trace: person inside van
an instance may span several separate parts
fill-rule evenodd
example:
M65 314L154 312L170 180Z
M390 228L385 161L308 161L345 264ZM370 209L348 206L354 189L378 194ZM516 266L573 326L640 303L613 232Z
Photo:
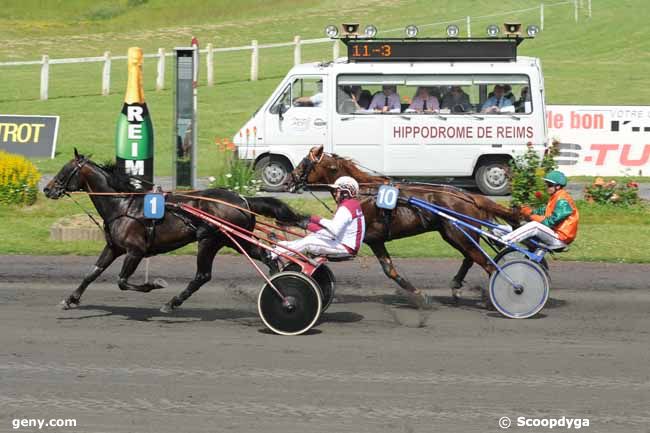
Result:
M485 101L481 109L481 113L499 113L503 108L508 107L513 105L513 101L505 96L505 88L502 84L498 84L494 86L494 95Z
M520 212L531 221L502 237L504 241L520 242L529 238L536 238L553 249L562 249L575 240L577 234L579 218L579 213L575 203L565 188L567 184L567 178L562 172L555 170L548 173L544 178L548 193L550 196L548 204L537 209L533 209L523 206Z
M417 92L411 103L407 109L407 111L416 112L431 112L439 110L439 104L437 98L429 94L429 89L425 87L418 87Z
M317 86L317 92L313 95L309 96L305 96L299 97L294 100L294 106L313 107L320 107L323 102L323 80L319 80L316 82Z
M370 111L380 112L384 113L388 112L393 113L401 113L401 107L400 98L396 90L396 86L392 85L382 85L382 93L377 93L373 98L368 109Z
M361 87L356 85L350 86L345 85L343 86L339 86L337 94L338 108L338 112L344 114L348 114L353 113L359 111L364 111L364 109L359 105L358 101L361 94Z
M361 90L360 95L358 101L359 105L364 109L367 110L370 105L372 98L372 94L369 90L365 89Z
M525 103L531 101L528 86L522 86L521 91L520 98L514 103L516 111L516 112L521 113L525 112L526 110Z
M454 113L471 111L471 105L469 99L469 95L463 91L460 86L452 86L450 90L443 98L442 109L447 109Z

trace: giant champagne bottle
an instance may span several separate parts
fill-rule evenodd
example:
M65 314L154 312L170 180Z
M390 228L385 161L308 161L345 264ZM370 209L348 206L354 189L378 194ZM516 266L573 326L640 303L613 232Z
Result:
M116 160L118 169L127 174L133 176L132 183L136 188L147 190L151 188L153 180L153 173L154 137L152 123L144 97L142 78L142 70L143 54L141 48L131 47L128 51L128 72L127 87L123 106L117 122L116 137Z

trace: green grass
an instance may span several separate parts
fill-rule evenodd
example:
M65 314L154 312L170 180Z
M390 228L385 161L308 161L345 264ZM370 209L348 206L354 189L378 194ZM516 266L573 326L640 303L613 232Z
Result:
M261 43L288 42L298 33L303 39L321 37L325 24L354 20L377 25L380 36L400 36L402 32L382 33L382 29L401 28L410 23L422 24L459 18L470 14L474 17L537 6L540 0L437 0L434 8L429 0L348 2L336 0L309 3L295 0L239 1L105 0L24 0L9 2L0 9L0 61L40 59L42 53L54 58L101 55L107 50L114 54L125 54L128 46L140 46L148 53L188 44L192 35L197 36L202 45L211 42L217 47L244 45L256 38ZM650 99L650 87L645 84L650 53L645 49L650 33L644 14L646 2L642 0L601 0L594 3L592 20L581 14L580 24L574 23L572 5L545 7L545 29L536 40L523 42L521 54L540 57L544 68L548 102L580 104L647 104ZM0 68L0 112L20 114L57 114L61 116L57 157L53 160L35 160L43 172L56 172L71 155L74 146L100 160L114 156L114 130L125 87L126 70L124 62L114 61L112 67L111 96L99 97L102 64L51 65L50 100L38 101L39 66ZM199 175L214 175L216 153L212 144L215 137L231 137L269 95L292 65L292 48L261 49L260 81L249 83L250 52L219 53L215 57L217 85L207 88L203 67L201 71L199 95ZM145 59L145 96L154 122L156 145L156 174L170 175L172 98L170 90L154 91L155 59ZM473 35L481 34L488 23L518 20L526 24L539 22L539 12L535 11L473 20ZM331 59L331 44L303 45L303 62ZM442 36L445 27L421 27L422 36ZM171 61L167 61L167 88L171 86Z
M650 241L650 208L643 206L628 208L605 207L578 202L581 218L578 238L572 245L570 251L556 256L560 260L569 260L638 263L650 263L650 251L646 248ZM41 195L36 205L29 207L0 207L0 240L0 254L60 255L65 254L98 255L103 246L103 242L58 242L49 239L49 228L58 219L83 212L70 199L63 199L56 201L46 199ZM460 258L460 254L443 241L437 233L428 233L419 236L393 241L388 244L389 253L397 257ZM327 212L317 201L301 199L287 200L294 208L304 213L327 216ZM195 254L195 246L191 245L177 251L172 254ZM92 209L92 205L86 196L78 196L77 200L88 209ZM361 255L368 256L373 255L365 245Z

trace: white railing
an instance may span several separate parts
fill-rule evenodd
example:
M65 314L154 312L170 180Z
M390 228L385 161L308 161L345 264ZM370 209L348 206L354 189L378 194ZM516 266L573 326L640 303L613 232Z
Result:
M340 48L339 41L327 38L309 39L303 40L297 34L292 42L264 44L258 44L258 40L252 40L250 45L232 47L216 48L210 43L199 52L206 54L207 86L214 86L214 53L251 50L250 81L256 81L259 77L259 49L294 47L294 66L302 63L302 46L310 44L332 43L332 56L333 60L340 58ZM43 55L42 60L28 61L16 61L0 62L0 67L35 65L41 65L40 84L40 100L48 100L50 69L50 65L62 64L95 63L103 62L101 94L105 96L110 95L110 84L111 64L112 60L126 60L128 56L111 56L107 50L102 57L94 57L55 59L50 59L48 55ZM471 28L472 20L476 21L508 15L539 10L540 29L544 30L545 8L563 5L573 5L573 13L575 21L579 21L579 10L585 8L585 0L569 0L546 4L542 3L538 6L522 9L474 17L467 16L457 19L419 25L419 29L458 23L465 21L467 37L471 37ZM159 48L157 54L144 54L144 58L157 58L156 90L164 90L165 82L165 58L173 56L173 52L166 52L164 48ZM587 17L592 18L592 0L586 0ZM402 28L394 28L381 31L383 35L405 30Z

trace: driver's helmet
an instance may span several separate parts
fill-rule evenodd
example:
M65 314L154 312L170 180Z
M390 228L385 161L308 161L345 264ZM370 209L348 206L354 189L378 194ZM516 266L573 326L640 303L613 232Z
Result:
M332 186L338 190L343 191L347 193L349 197L357 197L359 192L359 185L357 181L353 178L349 176L343 176L338 178Z
M563 187L567 186L567 179L565 175L561 172L557 170L553 170L545 175L543 179L544 181L555 185L559 185Z

